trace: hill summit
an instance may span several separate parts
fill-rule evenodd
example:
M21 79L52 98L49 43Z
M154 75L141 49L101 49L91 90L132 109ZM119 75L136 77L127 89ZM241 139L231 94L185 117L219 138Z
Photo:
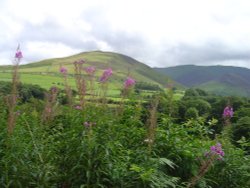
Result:
M165 86L169 80L167 76L156 71L152 68L128 56L117 53L112 52L94 51L89 52L85 52L74 55L68 57L48 59L24 65L20 65L20 70L21 76L25 74L31 74L35 75L38 74L42 75L51 74L57 74L60 66L67 68L69 74L74 74L74 66L73 62L83 59L85 60L84 67L93 66L96 68L96 76L99 77L104 69L111 68L113 69L113 75L112 82L117 84L123 82L126 77L129 76L133 77L138 82L145 82L158 85ZM1 66L0 71L4 71L7 72L11 70L11 66ZM48 86L51 83L47 83ZM46 77L43 78L46 79Z

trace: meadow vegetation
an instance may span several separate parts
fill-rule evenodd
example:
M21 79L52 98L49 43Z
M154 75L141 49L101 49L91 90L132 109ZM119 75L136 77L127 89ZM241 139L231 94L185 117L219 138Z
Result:
M19 79L18 67L22 57L19 48L16 53L16 62L12 76L12 82L0 82L0 93L0 187L56 187L67 188L72 187L135 188L193 187L206 188L248 188L250 184L250 102L249 98L231 97L223 97L211 95L200 89L188 89L183 96L172 87L166 88L157 87L151 84L137 82L131 74L125 77L119 87L118 100L109 94L110 82L113 78L113 69L106 67L100 75L96 76L94 67L83 67L86 62L80 59L74 59L73 63L75 74L69 75L67 67L61 66L57 73L61 76L60 87L54 84L44 89L37 85L22 84Z

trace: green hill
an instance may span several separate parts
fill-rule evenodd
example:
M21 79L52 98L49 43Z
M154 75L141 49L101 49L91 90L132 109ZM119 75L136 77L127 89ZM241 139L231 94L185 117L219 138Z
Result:
M62 77L59 72L60 65L67 68L70 76L71 76L70 83L74 85L73 73L74 75L74 67L73 62L83 59L87 62L82 66L86 67L91 66L95 66L97 70L96 73L96 80L98 80L104 69L111 67L113 70L113 75L111 81L110 87L120 89L124 80L125 80L128 75L132 76L138 82L147 82L152 84L156 84L161 86L165 86L169 80L167 76L156 71L150 67L130 57L121 54L110 52L94 51L92 52L86 52L77 54L69 57L49 59L24 65L20 65L19 71L21 76L21 81L25 83L29 83L38 84L43 87L48 88L55 84L62 82ZM10 74L12 67L10 66L0 66L0 80L11 81L11 74Z
M234 95L250 97L250 69L230 66L204 66L186 65L183 66L179 66L166 68L155 68L158 72L163 73L167 75L171 78L187 87L198 87L205 90L216 94L223 95Z

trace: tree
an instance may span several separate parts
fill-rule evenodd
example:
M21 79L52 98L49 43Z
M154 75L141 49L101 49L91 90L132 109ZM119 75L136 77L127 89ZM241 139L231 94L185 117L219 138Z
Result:
M197 119L199 115L198 116L198 111L195 107L192 107L188 108L185 114L185 118L190 119Z
M185 92L184 98L190 97L199 96L199 94L195 89L191 88L189 90L188 88Z

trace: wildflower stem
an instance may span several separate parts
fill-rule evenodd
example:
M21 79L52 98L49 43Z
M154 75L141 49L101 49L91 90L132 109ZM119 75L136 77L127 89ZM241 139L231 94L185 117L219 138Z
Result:
M216 158L216 154L213 154L207 161L203 162L203 163L199 170L198 175L194 176L191 180L187 187L187 188L191 188L195 186L200 179L202 178L212 165L213 163Z
M18 93L17 89L17 85L19 81L18 77L18 73L19 63L17 63L13 66L12 81L12 90L10 95L7 100L9 112L8 121L8 133L10 136L13 132L15 125L16 117L15 110L17 103L17 97Z
M151 107L152 105L150 112L149 124L147 140L148 140L148 147L149 153L151 153L155 138L156 131L157 125L157 108L159 103L159 99L158 97L152 102Z

